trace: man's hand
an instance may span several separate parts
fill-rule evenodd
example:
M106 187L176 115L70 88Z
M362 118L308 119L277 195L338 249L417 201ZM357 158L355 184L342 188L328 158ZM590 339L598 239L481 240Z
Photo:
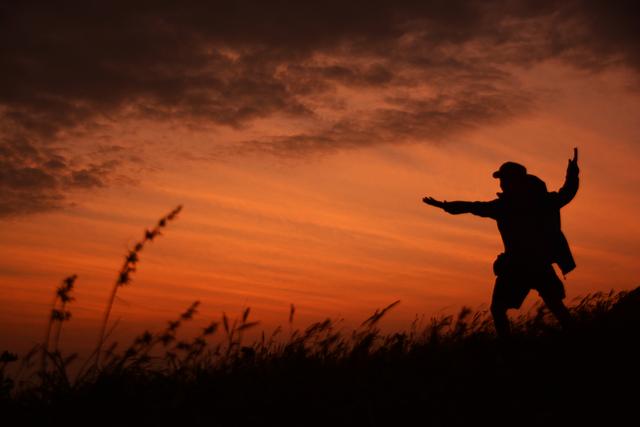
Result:
M567 174L572 174L576 175L579 173L578 160L578 147L574 148L574 154L573 159L569 159L568 164L567 170Z
M437 200L431 197L425 197L421 200L426 204L440 208L444 208L444 202L440 201Z

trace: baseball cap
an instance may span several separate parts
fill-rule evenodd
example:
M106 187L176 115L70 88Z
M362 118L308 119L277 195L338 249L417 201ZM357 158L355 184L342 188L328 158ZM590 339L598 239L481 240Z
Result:
M500 166L499 170L495 171L492 176L495 178L499 178L521 176L526 176L527 172L526 168L522 165L518 163L509 161L504 163Z

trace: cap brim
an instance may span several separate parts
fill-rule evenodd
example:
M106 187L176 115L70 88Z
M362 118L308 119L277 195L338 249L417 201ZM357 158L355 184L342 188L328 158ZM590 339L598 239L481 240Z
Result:
M492 174L493 178L500 178L500 172L498 171L496 171Z

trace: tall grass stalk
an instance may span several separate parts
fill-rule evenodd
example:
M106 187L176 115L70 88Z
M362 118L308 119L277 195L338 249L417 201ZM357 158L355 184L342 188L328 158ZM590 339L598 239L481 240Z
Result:
M54 342L54 351L58 351L61 332L63 322L70 319L71 313L65 309L67 304L73 300L70 294L73 289L77 276L74 274L64 279L61 285L56 289L50 311L41 353L41 370L43 374L47 371L47 361L49 357L49 347L52 330L57 321L57 325ZM61 308L57 308L59 302Z
M182 209L181 204L168 214L160 219L154 228L150 230L146 230L142 239L134 245L133 249L130 250L126 256L110 294L101 326L95 353L96 361L96 368L100 366L101 353L104 342L110 315L116 296L118 289L131 283L131 276L136 270L137 263L139 260L139 254L148 242L152 242L154 238L161 234L161 229L165 227L169 221L173 220Z

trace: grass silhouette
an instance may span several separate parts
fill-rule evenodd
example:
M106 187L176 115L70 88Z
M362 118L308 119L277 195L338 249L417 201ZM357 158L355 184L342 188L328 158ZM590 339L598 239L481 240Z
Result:
M182 206L178 206L168 214L160 219L155 227L150 230L145 230L143 238L138 242L134 246L125 257L124 262L117 276L117 279L112 289L107 305L99 336L95 354L96 358L95 367L100 368L100 361L102 346L106 338L107 329L109 318L118 289L131 283L131 275L136 271L140 253L148 242L152 242L157 236L161 234L161 229L165 227L169 221L173 220L182 209Z
M399 301L377 310L355 330L345 331L338 322L328 318L294 331L295 305L290 306L288 337L281 328L250 343L243 342L243 332L260 325L251 319L248 307L235 319L224 313L189 341L180 338L181 327L197 315L198 300L157 332L144 331L123 349L115 341L107 346L109 315L117 289L129 283L145 243L150 241L180 212L180 206L159 221L126 256L107 305L95 352L74 376L69 372L78 355L63 355L58 346L63 323L71 318L68 306L77 276L68 276L56 290L44 341L22 357L5 350L0 356L0 416L19 425L161 426L166 425L396 425L412 423L440 426L479 424L504 425L616 424L634 415L639 374L638 328L640 324L640 288L627 292L593 293L577 300L570 309L576 323L570 331L561 331L542 304L514 319L511 341L497 341L489 313L463 307L457 315L432 318L425 326L416 320L407 331L383 334L378 323ZM8 367L16 363L18 367L8 374Z

